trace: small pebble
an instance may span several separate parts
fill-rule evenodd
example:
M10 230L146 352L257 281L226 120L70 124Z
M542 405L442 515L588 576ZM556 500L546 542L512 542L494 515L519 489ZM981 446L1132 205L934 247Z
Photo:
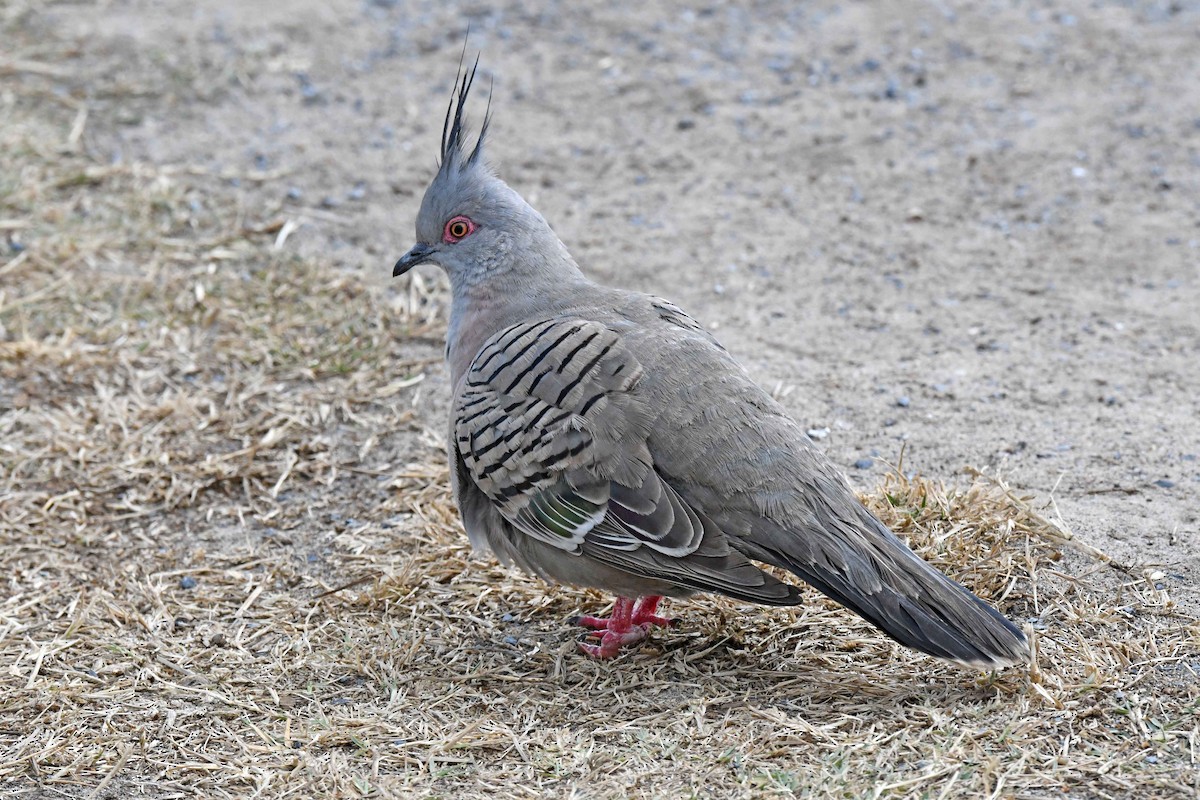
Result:
M815 428L807 430L807 434L811 439L820 440L827 438L830 430L827 426L823 428Z
M510 623L516 621L515 615L506 612L502 615L501 620L506 623Z
M181 589L188 590L195 588L197 581L193 576L183 576L179 582L179 586Z
M910 398L907 396L902 396L896 399L896 405L903 408L906 408L910 406Z
M870 469L873 465L873 460L868 458L862 458L855 461L853 466L857 469L864 470Z
M1160 479L1155 481L1154 480L1154 485L1160 488L1168 489L1173 488L1176 484L1172 481L1167 479Z
M504 643L514 646L518 645L518 641L515 637L511 636L504 637Z
M301 85L300 87L302 99L305 105L311 105L319 102L323 99L320 90L314 86L306 74L302 73L297 73L297 77Z

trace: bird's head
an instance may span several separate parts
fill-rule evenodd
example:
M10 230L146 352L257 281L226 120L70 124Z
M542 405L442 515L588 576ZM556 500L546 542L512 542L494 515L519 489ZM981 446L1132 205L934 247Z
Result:
M417 244L394 265L393 276L398 276L426 261L443 267L454 284L473 284L517 267L562 258L575 267L566 251L540 214L498 177L486 161L484 151L490 120L490 103L474 147L467 147L464 110L477 70L478 62L456 82L443 127L439 169L424 195L416 221Z

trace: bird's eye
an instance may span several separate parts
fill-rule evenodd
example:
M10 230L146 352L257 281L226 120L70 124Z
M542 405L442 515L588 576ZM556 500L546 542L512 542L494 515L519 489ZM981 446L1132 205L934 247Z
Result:
M462 215L458 215L448 220L444 228L443 235L443 242L448 243L455 243L469 235L476 229L475 223L467 217Z

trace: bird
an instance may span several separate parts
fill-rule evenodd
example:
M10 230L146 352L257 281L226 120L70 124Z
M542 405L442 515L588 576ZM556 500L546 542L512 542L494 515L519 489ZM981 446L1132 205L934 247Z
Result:
M445 354L453 389L447 443L452 493L472 545L549 582L594 588L617 595L609 617L580 616L579 648L596 659L613 658L657 628L681 622L660 615L662 600L709 592L769 607L804 603L802 589L761 567L779 567L862 617L896 641L924 654L986 671L1026 663L1031 655L1021 628L916 554L859 501L845 478L791 417L696 319L668 300L591 281L541 214L503 181L485 155L492 115L491 97L473 145L464 115L479 63L460 63L442 129L439 164L416 214L416 244L393 265L393 277L428 263L448 274L451 295Z

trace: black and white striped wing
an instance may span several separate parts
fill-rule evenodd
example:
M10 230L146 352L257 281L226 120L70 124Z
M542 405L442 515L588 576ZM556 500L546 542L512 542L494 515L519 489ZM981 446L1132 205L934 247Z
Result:
M492 337L475 357L455 405L454 445L468 475L519 531L574 553L586 542L603 549L630 552L645 546L665 555L684 556L696 550L704 531L696 516L657 475L645 443L655 416L636 391L643 370L623 345L619 334L601 323L562 317L512 326Z

